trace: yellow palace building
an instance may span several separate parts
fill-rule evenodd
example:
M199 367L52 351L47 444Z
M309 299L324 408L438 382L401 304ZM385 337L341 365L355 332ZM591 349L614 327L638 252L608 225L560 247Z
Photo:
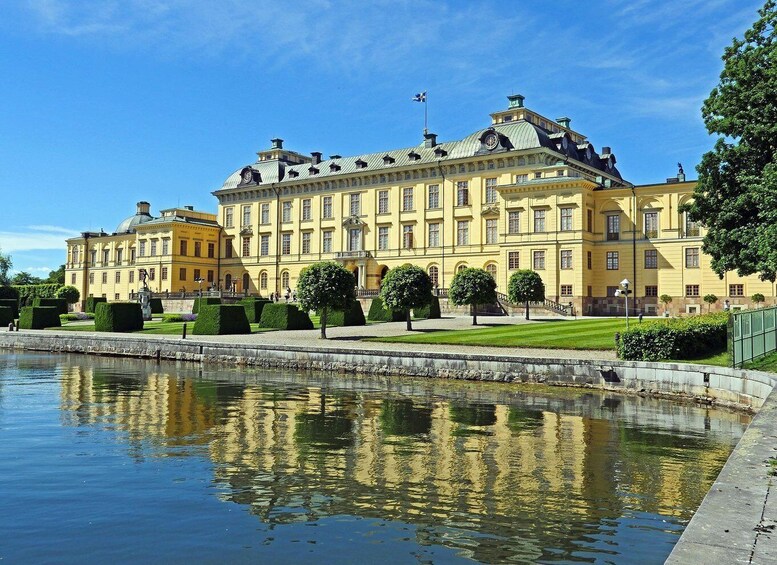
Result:
M753 293L763 294L769 303L774 303L775 285L753 277L741 278L730 272L722 281L709 267L709 258L701 252L703 230L686 218L679 208L692 196L694 185L680 169L676 177L657 184L636 186L623 179L610 146L597 148L564 117L552 120L525 107L522 95L511 95L507 109L491 114L491 123L461 140L440 143L434 133L426 133L418 146L346 157L315 152L308 156L284 148L282 139L272 139L270 148L259 152L257 160L233 172L214 194L218 200L218 216L198 212L200 220L186 224L200 234L177 235L156 230L157 239L171 238L170 254L164 255L168 272L183 275L163 281L154 290L196 290L191 254L175 253L180 238L218 244L218 252L200 267L201 278L210 270L216 288L265 295L295 287L301 270L315 261L338 260L354 273L356 285L366 293L377 290L388 269L409 263L423 267L440 289L446 289L457 270L467 267L484 268L495 277L499 292L506 293L508 279L516 269L534 269L542 276L548 298L587 315L623 312L623 297L615 296L622 280L628 279L638 309L648 314L662 312L661 294L673 297L668 308L673 314L706 311L703 296L714 293L720 301L711 308L748 307ZM121 287L82 281L84 255L73 258L74 250L85 247L84 237L69 241L68 275L81 282L84 293L125 299L132 285ZM134 243L119 243L123 250L134 245L136 262L147 259L136 252L151 222L139 223ZM175 209L162 212L175 215L195 212Z

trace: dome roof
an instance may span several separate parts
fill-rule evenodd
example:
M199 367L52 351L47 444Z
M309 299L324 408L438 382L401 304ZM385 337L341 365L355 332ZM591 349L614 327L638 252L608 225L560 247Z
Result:
M116 228L115 233L119 234L128 233L134 233L136 226L145 223L154 219L149 212L150 208L148 202L139 202L137 205L137 213L123 220Z

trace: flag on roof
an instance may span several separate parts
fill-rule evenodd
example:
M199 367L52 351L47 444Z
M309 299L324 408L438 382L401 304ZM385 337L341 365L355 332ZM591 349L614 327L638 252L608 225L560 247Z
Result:
M426 100L426 91L423 91L425 92L415 94L415 96L411 99L412 101L421 102L425 102Z

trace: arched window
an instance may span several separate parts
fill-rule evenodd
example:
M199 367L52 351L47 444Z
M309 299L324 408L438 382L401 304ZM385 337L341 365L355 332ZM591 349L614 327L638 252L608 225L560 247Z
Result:
M433 286L437 287L439 283L439 272L438 267L433 265L429 267L428 272L430 278Z
M485 266L486 273L487 271L496 281L497 272L497 268L496 264L492 263L490 263Z
M225 277L225 290L230 291L228 290L232 290L232 275L230 274L226 274Z
M267 290L268 276L266 271L262 271L259 278L260 282L260 289L263 290Z
M243 277L242 278L243 290L247 292L248 291L250 290L250 277L248 273L244 273Z
M456 269L456 272L460 272L467 268L467 265L463 263L459 265L458 265Z
M280 290L285 290L285 289L290 287L290 276L288 271L283 271L281 275L281 285L282 289Z

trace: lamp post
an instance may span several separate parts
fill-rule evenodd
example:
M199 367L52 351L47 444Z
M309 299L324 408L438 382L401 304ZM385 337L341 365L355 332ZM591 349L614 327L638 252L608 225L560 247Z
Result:
M629 323L628 300L629 289L630 281L627 279L625 279L619 283L623 288L623 290L615 290L615 296L623 295L625 298L626 326L626 329L629 330Z
M201 286L204 281L204 279L200 277L201 278L196 278L195 277L194 282L198 283L199 287L199 291L198 292L200 297L202 297L202 293Z

